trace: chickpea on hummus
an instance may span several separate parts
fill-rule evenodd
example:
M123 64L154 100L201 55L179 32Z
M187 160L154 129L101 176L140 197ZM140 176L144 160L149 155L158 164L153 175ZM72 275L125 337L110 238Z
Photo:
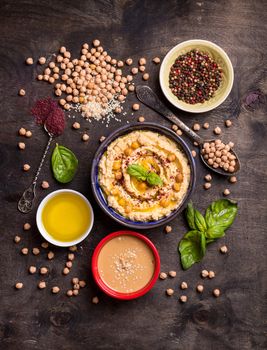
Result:
M125 217L133 221L138 221L145 222L154 220L158 220L168 215L179 206L188 190L190 179L190 169L187 157L175 142L169 138L156 132L138 130L129 133L116 139L110 144L100 160L99 165L99 183L106 197L108 205ZM136 170L142 172L136 174Z

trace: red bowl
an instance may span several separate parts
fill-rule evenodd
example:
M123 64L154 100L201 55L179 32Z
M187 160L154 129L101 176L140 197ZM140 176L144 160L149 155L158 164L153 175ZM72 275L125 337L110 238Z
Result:
M160 270L160 259L159 254L154 244L145 236L133 231L124 230L122 231L118 231L110 234L103 238L97 246L94 251L92 259L92 271L94 279L96 283L100 288L103 291L108 295L114 298L124 300L129 300L137 298L142 296L152 289L158 278ZM155 268L154 273L152 278L146 286L139 290L135 292L129 293L124 293L118 292L111 288L102 280L98 270L98 257L100 252L102 248L107 242L113 238L122 235L128 235L137 237L147 244L147 246L151 249L154 256L155 262Z

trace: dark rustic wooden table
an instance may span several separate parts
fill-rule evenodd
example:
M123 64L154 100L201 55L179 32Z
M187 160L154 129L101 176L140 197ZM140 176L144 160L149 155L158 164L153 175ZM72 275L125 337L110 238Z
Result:
M1 145L0 149L1 169L0 301L0 348L4 350L31 349L97 349L132 350L149 349L166 350L229 349L238 350L267 348L264 329L267 314L266 305L266 194L267 184L266 163L267 147L265 98L267 91L266 68L266 37L267 9L265 0L197 1L85 1L43 1L24 1L0 0L0 85ZM231 198L239 201L239 215L225 237L210 246L204 260L185 273L180 267L177 244L187 228L182 214L171 223L173 232L165 235L163 227L145 232L159 249L163 271L177 270L177 278L158 282L152 291L138 300L127 302L113 300L99 292L92 279L90 268L91 254L98 243L107 233L123 228L107 218L100 210L92 197L90 186L90 166L101 135L106 135L128 121L133 123L142 113L147 120L170 126L168 122L144 106L132 116L131 105L137 98L131 94L125 106L126 115L121 123L113 121L108 128L98 122L90 123L79 119L82 127L79 132L71 130L72 120L67 120L67 130L57 141L71 148L78 156L80 163L78 174L70 184L63 187L53 180L47 159L38 183L36 206L30 214L24 215L17 211L17 202L21 194L31 181L47 140L44 130L34 124L28 110L37 98L52 95L51 86L34 80L39 67L24 65L25 58L31 56L35 58L55 53L62 44L78 55L82 43L98 38L112 55L122 58L133 57L135 61L142 56L148 57L149 84L160 94L158 80L159 67L150 62L154 56L163 57L171 47L184 40L195 38L211 40L224 48L231 58L235 72L235 83L230 96L217 110L201 115L192 115L175 111L190 127L195 122L210 122L211 128L207 131L201 130L201 134L211 137L214 126L223 128L223 139L234 141L242 162L242 170L235 185L230 185L225 179L215 176L210 191L203 191L203 177L207 172L197 157L197 184L192 200L202 212L211 201L222 197L222 191L228 187L231 191ZM91 235L80 245L70 274L64 278L61 273L67 254L67 249L53 248L55 259L48 262L44 248L39 256L21 256L20 249L24 246L31 248L40 246L42 240L35 224L35 214L38 203L49 192L64 187L75 189L85 194L94 205L95 223ZM38 290L39 274L29 275L26 269L31 265L50 267L46 290ZM87 280L87 286L76 298L67 298L64 292L71 286L70 280L74 275ZM200 271L204 268L215 270L216 278L204 282L205 288L203 295L196 295L195 288L200 279ZM16 131L22 126L33 131L33 137L26 140L26 151L18 151L17 144L20 140ZM178 300L181 292L178 286L183 281L188 281L188 303L181 305ZM52 295L50 290L52 285L59 285L63 291L57 295ZM50 188L46 192L39 187L42 180L49 180ZM216 300L211 294L214 287L221 288L221 296ZM86 129L90 135L90 142L81 142L81 135ZM225 255L219 254L219 246L228 245L229 253ZM174 297L166 297L165 290L169 287L176 291ZM20 167L26 162L31 165L31 170L25 174ZM24 282L24 288L17 292L13 285L18 281ZM229 117L233 122L233 127L226 129L223 122ZM22 228L25 222L32 223L32 230L24 232ZM23 238L20 244L13 244L13 237L17 234ZM16 94L21 87L26 89L26 97L20 97ZM96 295L101 299L98 305L91 304L91 298ZM247 94L253 91L257 93L246 98Z

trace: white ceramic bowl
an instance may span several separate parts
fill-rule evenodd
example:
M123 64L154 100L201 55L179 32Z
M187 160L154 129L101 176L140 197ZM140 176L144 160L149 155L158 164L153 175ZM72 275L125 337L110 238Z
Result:
M160 70L159 79L161 88L166 98L176 107L184 111L195 113L201 113L209 111L217 107L225 101L232 89L234 78L234 73L232 64L228 56L224 50L217 45L209 41L195 39L197 40L189 40L181 43L172 48L166 55L162 62ZM222 81L218 89L210 100L200 103L192 105L179 100L171 91L169 87L169 75L171 67L178 56L186 53L196 48L209 54L221 67L223 71L222 74Z
M72 246L79 243L85 239L89 234L93 226L94 220L94 215L92 207L90 203L85 196L78 192L73 190L67 189L61 189L63 190L58 190L50 193L43 199L39 205L36 215L36 221L38 229L40 233L44 238L47 241L57 246L66 247ZM91 217L91 222L88 228L78 239L72 241L62 242L64 241L59 241L53 238L46 230L43 224L42 219L42 212L44 207L48 201L59 193L72 193L78 195L85 202L89 209Z

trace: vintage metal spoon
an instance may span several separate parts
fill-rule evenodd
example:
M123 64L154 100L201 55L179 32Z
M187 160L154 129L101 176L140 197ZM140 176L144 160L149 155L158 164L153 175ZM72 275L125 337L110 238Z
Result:
M150 87L146 86L136 86L136 94L139 100L143 103L163 116L175 124L189 136L192 140L197 142L200 149L201 150L205 142L212 142L215 140L205 140L197 134L186 125L167 108L160 100ZM227 172L220 168L214 168L208 164L201 153L200 154L201 159L206 166L211 170L219 174L226 176L231 176L237 173L240 169L240 161L236 153L232 149L231 151L236 157L236 162L235 171L231 173Z
M44 152L37 171L33 181L31 184L24 192L18 203L18 210L23 213L27 213L31 211L35 197L35 189L38 178L39 175L45 159L47 154L54 135L48 131L45 125L44 124L44 128L48 135L49 135L49 139Z

